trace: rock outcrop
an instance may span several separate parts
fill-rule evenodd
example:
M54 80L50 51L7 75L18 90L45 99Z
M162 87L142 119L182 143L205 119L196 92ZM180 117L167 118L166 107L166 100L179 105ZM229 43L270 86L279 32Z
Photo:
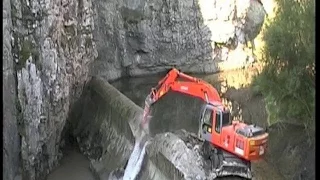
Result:
M125 0L111 1L96 0L94 7L96 13L95 20L96 27L94 31L94 38L96 42L99 56L93 64L92 73L95 75L103 76L108 79L112 79L124 76L143 75L162 71L171 67L176 66L182 70L188 72L199 72L204 73L215 72L222 68L230 68L241 67L247 63L248 56L238 44L245 43L254 39L260 31L262 25L264 21L265 13L262 5L257 0L215 0L211 1L205 0L187 0L183 1L175 0L166 0L162 1L152 0L141 0L129 1ZM220 64L221 59L225 65Z
M20 160L19 156L20 148L20 140L18 132L18 126L16 104L16 94L17 90L13 59L12 55L11 38L11 30L12 26L11 15L11 0L4 0L3 3L3 66L3 138L3 179L9 180L13 180L18 173L20 165Z
M51 170L58 165L58 160L61 156L59 150L62 130L64 127L68 114L70 105L81 95L83 86L87 79L89 65L95 58L96 54L95 47L92 37L93 22L92 15L91 0L83 0L79 1L67 0L57 0L53 1L49 0L32 1L26 0L12 0L11 9L13 28L13 33L12 37L13 41L13 58L15 63L15 67L17 82L17 104L21 119L18 119L21 139L21 154L23 170L23 179L44 179L46 175Z

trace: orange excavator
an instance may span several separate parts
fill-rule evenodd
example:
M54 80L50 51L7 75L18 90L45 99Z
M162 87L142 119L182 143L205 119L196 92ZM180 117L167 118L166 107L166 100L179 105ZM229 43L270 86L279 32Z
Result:
M159 81L157 86L151 90L151 93L147 96L145 104L144 115L142 125L145 129L150 119L145 117L149 114L150 106L160 99L169 91L177 92L189 95L204 100L205 104L202 108L199 120L199 130L197 135L197 139L207 142L207 146L210 147L210 151L214 152L214 163L213 167L217 170L217 174L221 176L236 175L241 176L241 173L236 172L242 171L246 178L251 179L251 161L258 160L264 156L267 146L268 134L264 129L255 125L249 125L243 122L231 120L230 110L224 106L216 89L208 83L198 78L193 77L183 73L173 67L164 78ZM248 176L248 171L250 172Z

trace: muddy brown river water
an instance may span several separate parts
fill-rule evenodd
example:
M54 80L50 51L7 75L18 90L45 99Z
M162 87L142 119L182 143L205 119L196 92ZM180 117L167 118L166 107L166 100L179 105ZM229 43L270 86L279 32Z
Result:
M70 149L65 152L65 153L63 158L60 163L61 165L48 176L47 180L95 180L95 179L89 168L89 160L82 154L76 149Z

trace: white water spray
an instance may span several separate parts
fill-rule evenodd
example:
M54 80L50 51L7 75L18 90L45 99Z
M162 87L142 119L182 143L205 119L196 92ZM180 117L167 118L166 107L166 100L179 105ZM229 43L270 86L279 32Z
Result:
M140 122L141 128L142 126L140 137L136 137L136 140L135 145L133 151L130 156L127 166L124 173L123 180L135 180L141 169L145 154L145 150L146 146L149 143L146 141L142 141L143 137L144 137L149 134L149 125L150 119L150 115L149 117L151 100L150 96L147 96L145 103L144 113L143 114L142 121Z
M145 150L147 143L146 141L143 145L143 147L141 150L141 142L137 140L135 144L134 149L131 155L130 156L127 166L124 173L123 180L134 180L140 172L141 168L145 153Z

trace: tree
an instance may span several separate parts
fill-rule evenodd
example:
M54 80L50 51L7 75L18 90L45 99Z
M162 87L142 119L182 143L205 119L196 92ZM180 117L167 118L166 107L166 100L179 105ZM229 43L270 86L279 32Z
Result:
M276 0L278 7L274 20L268 24L265 32L263 38L266 44L263 52L264 56L263 60L266 65L263 71L255 78L254 84L254 89L262 93L265 98L267 111L269 116L268 121L270 125L276 122L289 122L297 124L303 124L306 128L310 128L314 130L315 112L315 0Z

